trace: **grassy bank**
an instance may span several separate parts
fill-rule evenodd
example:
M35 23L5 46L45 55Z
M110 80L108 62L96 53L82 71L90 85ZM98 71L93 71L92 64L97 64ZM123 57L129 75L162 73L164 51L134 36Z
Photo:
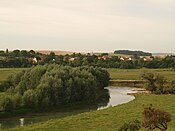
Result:
M49 121L20 128L10 129L12 131L16 131L21 130L25 131L40 130L57 130L64 131L69 130L73 131L82 130L107 131L105 130L110 131L116 130L125 122L132 120L137 119L141 120L142 117L143 105L147 105L152 104L156 107L163 109L169 112L173 115L173 119L169 125L169 127L168 131L172 131L175 130L175 106L174 102L175 98L175 95L153 95L148 94L144 95L138 95L134 101L118 106L112 108L112 107L105 110L88 112L89 113L84 113L67 117L61 119L51 120Z

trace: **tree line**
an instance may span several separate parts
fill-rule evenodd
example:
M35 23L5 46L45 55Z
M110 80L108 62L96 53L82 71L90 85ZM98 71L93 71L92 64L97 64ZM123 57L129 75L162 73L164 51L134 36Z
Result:
M27 67L31 67L34 65L41 65L53 63L51 64L65 65L74 67L85 66L90 66L106 68L110 68L131 69L137 69L145 67L146 68L175 68L175 56L167 56L163 58L151 57L151 60L144 60L144 57L134 56L136 55L131 56L131 59L122 60L120 56L114 56L116 55L111 56L107 53L98 54L88 54L74 53L70 55L69 54L65 55L57 55L53 52L52 51L49 55L39 53L32 50L28 51L22 50L23 51L17 50L16 50L9 52L8 50L6 51L0 51L0 68L14 68ZM35 57L35 61L31 61L34 59Z
M41 110L58 108L63 105L71 103L81 102L86 103L91 103L95 102L98 98L98 93L102 90L104 90L104 87L108 86L109 77L109 73L107 71L100 68L88 67L81 67L73 68L69 66L61 66L52 64L50 65L45 65L43 66L39 65L22 72L12 75L6 81L2 83L0 87L3 91L7 93L7 94L2 100L1 104L1 108L5 111L11 111L15 109L24 108L36 109Z

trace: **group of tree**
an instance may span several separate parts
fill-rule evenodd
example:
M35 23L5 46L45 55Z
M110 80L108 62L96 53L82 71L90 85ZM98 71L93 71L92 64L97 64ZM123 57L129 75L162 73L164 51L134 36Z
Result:
M161 109L155 108L151 105L147 107L144 107L144 110L142 114L143 114L143 119L141 123L139 120L130 121L126 123L122 124L124 125L122 126L117 130L120 131L137 131L141 129L141 128L145 128L151 131L156 130L154 129L159 129L161 131L166 131L168 128L168 124L172 119L172 115L168 112L165 111Z
M90 103L96 102L98 98L98 93L102 90L104 90L104 87L108 86L109 77L109 73L107 71L100 68L88 67L79 67L75 68L67 66L61 66L53 64L43 66L39 65L11 76L6 80L8 81L3 82L1 86L1 90L4 90L8 95L2 99L1 108L5 111L9 111L20 108L29 108L41 110L48 109L57 108L63 105L75 103L77 102Z
M28 51L24 50L18 50L10 51L6 50L8 51L0 51L0 68L7 68L14 67L12 68L23 67L30 67L34 65L42 65L50 63L54 63L60 65L65 65L74 67L85 66L90 66L106 68L111 68L132 69L136 69L145 67L146 68L175 68L175 57L173 56L167 56L164 58L157 58L151 57L152 60L146 61L145 62L144 57L139 57L140 54L134 55L134 54L131 56L132 60L125 59L127 60L121 60L119 56L114 56L116 55L111 56L110 57L108 53L96 54L86 54L76 53L64 55L57 55L53 52L50 52L50 54L43 54L36 52L32 50ZM32 59L36 58L37 62L33 62Z
M140 51L136 51L124 50L117 50L113 52L115 53L113 54L122 54L127 55L140 56L152 56L152 53Z
M17 50L9 51L8 49L5 51L1 50L0 53L0 68L12 68L27 67L31 67L34 63L33 64L30 58L35 58L40 59L39 55L40 56L43 55L43 54L36 52L33 50L28 51L26 50Z
M147 72L145 72L141 74L142 79L146 80L145 88L149 91L153 93L160 94L175 94L175 81L168 81L164 76L157 73Z

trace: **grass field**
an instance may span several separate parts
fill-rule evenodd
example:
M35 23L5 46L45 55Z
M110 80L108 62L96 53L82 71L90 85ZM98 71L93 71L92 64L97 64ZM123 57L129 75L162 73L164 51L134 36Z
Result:
M88 112L89 113L84 113L67 117L61 119L51 120L46 122L20 128L10 129L8 130L16 131L21 130L25 131L44 130L50 131L54 130L61 131L69 131L67 130L74 131L88 131L86 130L95 131L113 131L118 129L124 123L132 120L137 119L141 120L142 118L143 105L147 105L151 104L155 107L163 109L167 111L173 115L173 119L169 125L169 127L168 131L174 131L175 129L175 105L174 101L175 99L175 95L156 95L146 94L144 95L138 95L135 100L125 104L114 107L109 108L105 110ZM146 129L141 129L141 131L143 131Z
M110 74L112 80L140 80L141 78L140 79L140 74L145 71L154 72L164 75L168 80L175 80L175 71L170 69L107 69Z
M0 82L1 82L7 79L8 76L14 73L16 73L20 71L27 69L25 68L0 68Z

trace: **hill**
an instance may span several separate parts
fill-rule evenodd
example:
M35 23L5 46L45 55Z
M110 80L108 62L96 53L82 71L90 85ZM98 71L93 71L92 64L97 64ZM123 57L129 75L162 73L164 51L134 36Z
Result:
M136 51L124 50L118 50L114 51L114 54L121 54L128 55L132 55L135 56L133 55L142 56L152 56L152 53L140 51Z

